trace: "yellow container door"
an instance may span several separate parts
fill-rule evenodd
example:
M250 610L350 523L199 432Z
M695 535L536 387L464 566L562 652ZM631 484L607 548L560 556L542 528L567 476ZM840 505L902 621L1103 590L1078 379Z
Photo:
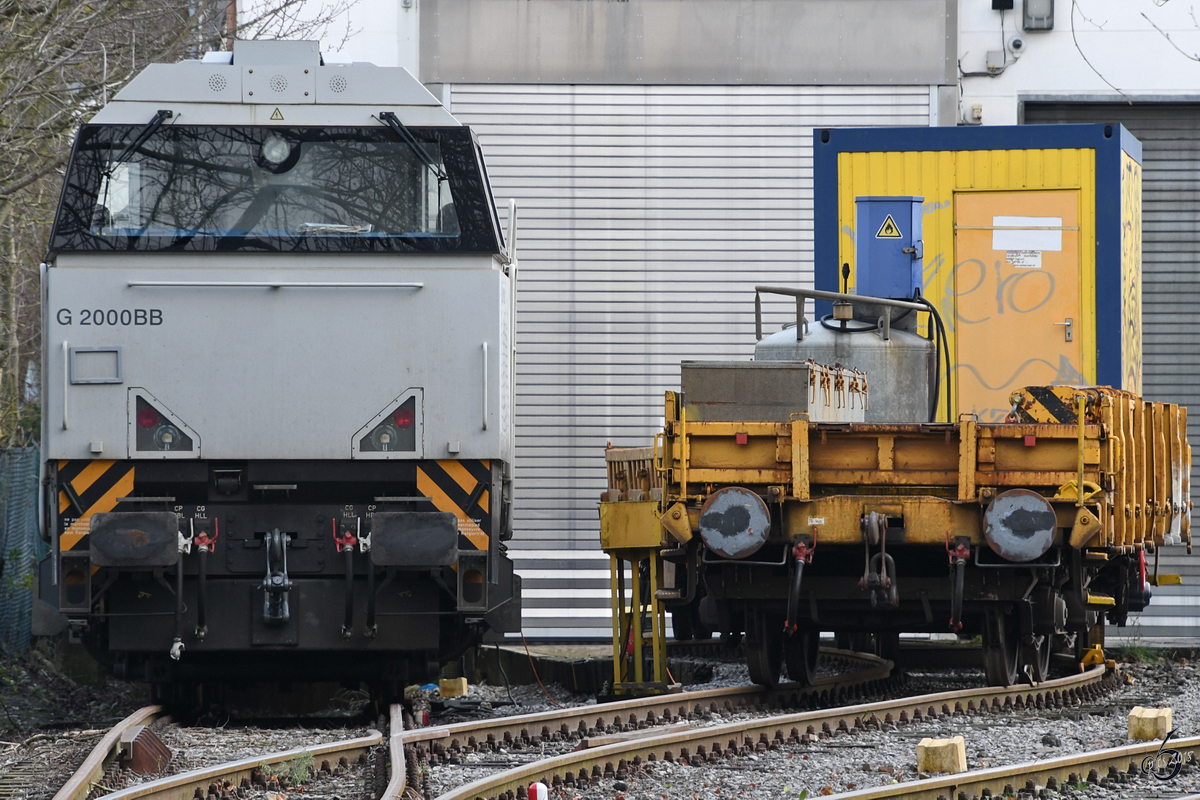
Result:
M955 385L959 412L976 413L982 421L1001 421L1010 410L1009 395L1023 386L1084 383L1081 336L1084 326L1081 312L1079 198L1077 191L1045 191L1041 192L961 192L955 194L955 268L950 291L954 294L956 343Z

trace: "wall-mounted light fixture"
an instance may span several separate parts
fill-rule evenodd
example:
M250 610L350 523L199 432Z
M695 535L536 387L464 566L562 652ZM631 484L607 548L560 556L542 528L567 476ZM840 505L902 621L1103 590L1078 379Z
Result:
M1054 26L1054 0L1023 0L1023 26L1026 31L1039 31L1052 30Z

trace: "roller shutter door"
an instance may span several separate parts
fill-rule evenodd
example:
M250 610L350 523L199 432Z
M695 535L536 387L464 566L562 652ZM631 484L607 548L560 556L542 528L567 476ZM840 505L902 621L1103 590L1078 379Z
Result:
M1147 399L1180 403L1189 407L1189 436L1194 448L1193 475L1200 479L1200 353L1200 319L1195 312L1200 306L1200 104L1061 103L1025 103L1025 123L1121 123L1143 143L1143 388ZM1165 548L1161 571L1184 574L1185 586L1155 588L1155 600L1139 618L1140 635L1156 637L1195 636L1200 633L1200 556L1185 559L1183 547ZM1192 527L1200 534L1195 513Z
M677 387L681 359L749 359L754 344L753 287L756 283L812 284L812 131L813 127L928 125L929 87L681 87L514 85L455 85L451 87L451 112L479 134L499 208L518 199L520 277L517 369L515 537L509 546L524 580L525 631L542 636L609 636L608 564L598 546L597 504L605 483L604 446L646 446L661 427L663 391ZM773 331L790 315L782 300L769 320Z

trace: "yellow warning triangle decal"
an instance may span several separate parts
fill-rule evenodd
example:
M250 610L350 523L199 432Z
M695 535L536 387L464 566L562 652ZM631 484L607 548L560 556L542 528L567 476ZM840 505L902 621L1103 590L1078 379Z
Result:
M276 108L270 118L270 120L275 121L283 121L284 118L279 109L280 108ZM898 232L896 235L899 236ZM890 222L890 215L889 220Z
M899 228L890 214L888 214L875 236L875 238L903 238Z

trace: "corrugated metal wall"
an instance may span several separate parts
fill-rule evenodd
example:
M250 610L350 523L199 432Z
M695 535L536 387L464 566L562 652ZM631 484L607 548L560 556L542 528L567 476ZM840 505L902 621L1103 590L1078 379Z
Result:
M480 135L499 207L518 199L520 267L518 353L516 535L510 545L524 582L524 630L542 636L606 636L610 633L607 562L598 546L597 504L605 481L604 446L646 446L661 427L663 391L677 387L681 359L749 358L754 343L753 286L757 283L812 285L812 178L811 135L813 127L928 125L930 88L898 87L457 85L450 86L451 112ZM769 318L771 331L795 314L782 300Z
M1193 445L1193 475L1200 479L1200 353L1195 345L1200 339L1200 193L1200 104L1057 103L1025 103L1023 116L1026 123L1118 122L1126 126L1143 144L1143 289L1143 392L1148 399L1179 403L1189 407L1189 438ZM1183 557L1183 547L1164 550L1162 571L1184 574L1185 586L1155 588L1155 600L1140 619L1140 635L1150 637L1196 636L1200 631L1200 617L1194 611L1200 603L1200 555L1193 559ZM1200 535L1195 511L1192 528Z

